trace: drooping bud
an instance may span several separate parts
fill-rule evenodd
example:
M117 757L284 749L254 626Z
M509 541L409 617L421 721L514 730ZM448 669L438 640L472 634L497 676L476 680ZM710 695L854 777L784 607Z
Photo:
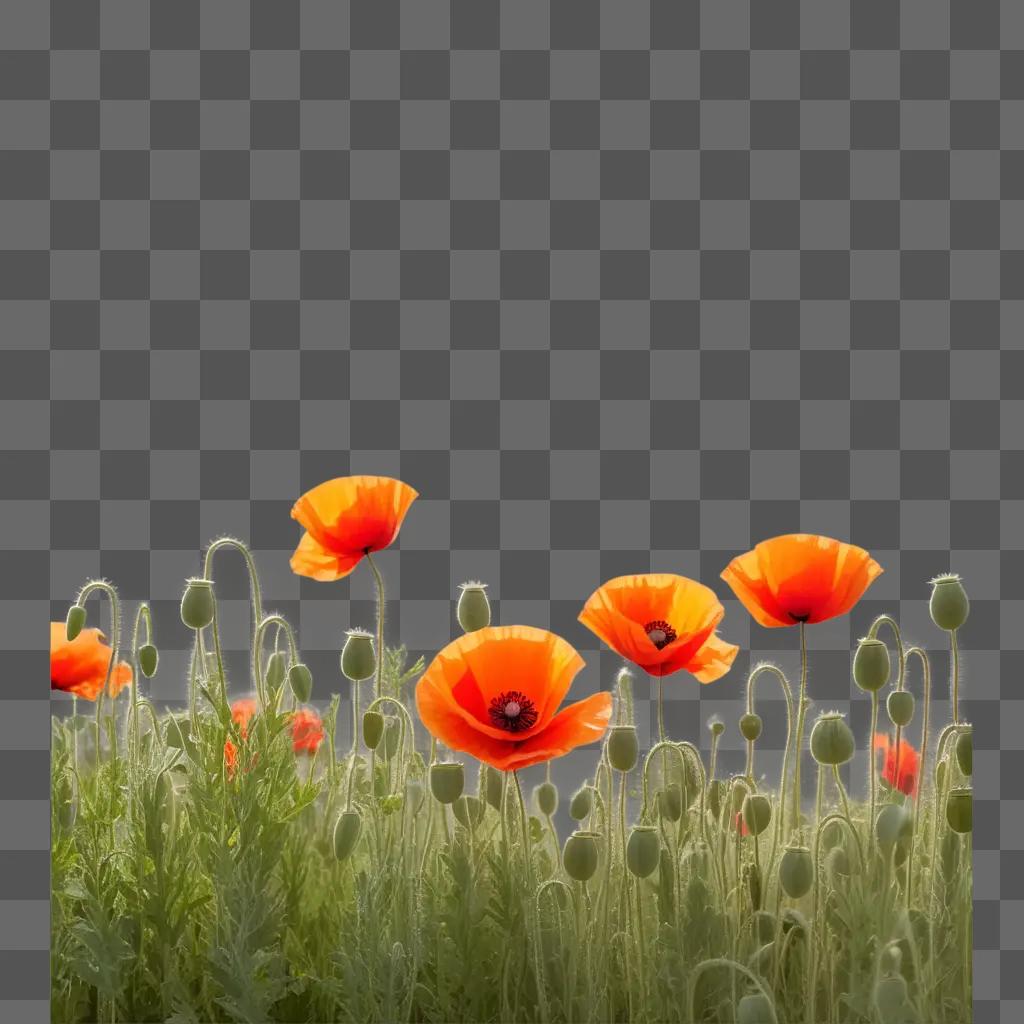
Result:
M484 794L487 804L501 813L504 781L502 772L490 765L484 765Z
M598 840L599 836L598 832L576 830L566 840L563 851L563 864L569 877L577 881L586 882L593 876L597 869L599 856Z
M969 600L959 575L955 574L945 574L934 578L931 582L933 588L930 598L929 609L933 622L942 630L953 631L961 627L969 616Z
M265 680L270 692L275 693L279 690L284 680L286 672L286 658L283 652L275 651L268 658L265 675Z
M833 878L839 876L850 876L850 861L847 853L845 849L837 846L829 852L826 858L826 866L829 873Z
M671 822L678 822L682 815L683 809L683 799L681 786L677 783L670 783L657 793L657 805L662 817Z
M155 675L158 665L158 649L152 644L145 644L138 648L137 656L141 673L146 679L151 678Z
M947 796L945 812L948 824L953 831L959 834L965 834L972 831L973 823L973 801L971 789L961 787L952 789Z
M358 811L351 808L342 812L336 824L333 837L334 853L337 860L342 863L350 856L359 838L361 831L361 817Z
M834 712L820 716L811 731L810 744L812 755L819 764L834 766L843 764L852 759L855 749L855 743L853 734L842 715Z
M743 819L752 835L757 836L764 832L770 824L772 813L772 808L769 798L761 794L747 794L743 802L742 809Z
M469 831L474 831L484 817L485 803L477 796L462 794L452 805L454 817Z
M552 782L546 781L536 786L534 790L534 797L538 808L542 814L549 817L557 811L559 794L556 786Z
M346 640L342 650L340 661L342 673L352 682L358 682L371 678L376 670L376 658L373 639L370 633L357 629L346 632Z
M707 726L713 737L718 738L725 732L725 723L719 716L713 715L708 721Z
M576 821L582 821L590 814L592 806L592 792L589 786L584 785L574 794L570 802L569 811L571 817Z
M200 578L193 578L188 580L182 599L180 612L183 623L190 628L197 630L205 628L212 623L215 613L215 606L212 580Z
M651 874L658 866L660 854L660 845L657 829L653 826L636 825L631 831L626 848L626 860L629 871L638 878L644 878Z
M392 760L397 753L401 736L401 722L396 716L385 716L385 721L382 750L384 758L388 761Z
M876 816L875 827L875 836L883 853L887 858L897 844L910 836L912 825L912 820L910 815L903 805L892 803L884 805Z
M460 585L460 595L457 607L457 619L464 632L468 633L476 631L489 625L491 620L491 611L486 592L486 584L474 580Z
M973 743L972 730L968 729L958 735L955 746L955 753L958 765L964 776L971 777L973 768Z
M67 614L66 623L66 637L69 642L74 641L86 624L87 614L85 607L77 603L70 606Z
M307 665L301 662L297 662L290 667L288 674L289 685L296 701L301 704L308 702L311 696L313 681L311 673Z
M855 683L860 689L870 693L878 692L888 681L891 669L888 646L880 639L868 637L860 640L854 655L852 672Z
M431 791L437 801L443 804L452 804L462 795L464 787L464 767L462 763L456 762L447 762L430 765L430 781Z
M381 741L384 729L384 715L375 710L370 710L364 713L362 726L364 743L368 749L375 749Z
M889 693L886 703L887 712L891 722L896 726L905 727L912 721L915 708L915 700L913 694L906 690L895 690Z
M799 899L809 892L813 883L814 873L812 856L809 849L799 846L789 846L784 852L779 864L779 879L783 889L787 895L794 899Z
M739 721L739 726L741 734L745 740L752 742L756 741L761 735L763 727L763 723L761 718L757 713L749 712L743 715Z
M772 1007L771 1001L761 992L746 994L741 998L737 1006L737 1024L777 1024L777 1019Z
M639 747L636 729L632 726L615 726L609 730L607 747L609 763L619 772L629 772L635 767L638 759Z

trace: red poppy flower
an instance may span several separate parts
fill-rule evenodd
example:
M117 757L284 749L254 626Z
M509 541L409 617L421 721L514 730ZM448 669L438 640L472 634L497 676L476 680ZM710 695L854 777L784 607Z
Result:
M224 751L224 759L227 771L228 778L233 780L237 769L238 753L237 747L230 738L225 740Z
M307 530L289 562L294 573L323 581L332 581L349 575L366 554L386 548L395 540L408 509L418 495L417 491L403 482L391 478L374 476L354 476L334 479L321 484L301 496L290 513Z
M884 759L882 777L891 787L909 796L916 796L919 778L920 760L918 751L902 737L898 749L898 759L896 746L885 733L877 733L874 738L874 749L884 751Z
M243 740L248 738L248 725L257 712L258 706L255 698L239 698L231 704L231 713L232 719L238 727Z
M321 719L316 710L301 708L294 712L291 722L293 749L296 754L302 753L314 755L324 739L324 731Z
M766 540L733 560L721 575L756 621L764 627L783 627L803 623L818 623L847 613L861 597L871 583L883 570L864 549L826 537L807 534L790 534Z
M51 622L50 653L51 689L64 691L92 701L97 699L104 686L113 651L105 642L105 635L97 628L84 628L73 641L67 641L65 622ZM120 662L111 670L108 695L114 698L132 680L132 670L128 663Z
M530 626L490 626L459 637L439 653L416 685L416 700L420 717L429 731L449 748L466 752L502 771L514 770L562 756L575 747L598 740L605 733L613 705L609 692L601 692L557 710L584 661L572 646L555 634Z
M619 654L651 675L664 676L685 669L703 683L712 682L727 673L739 649L721 639L714 633L725 612L712 590L696 581L672 574L643 574L618 577L603 584L586 602L578 619Z

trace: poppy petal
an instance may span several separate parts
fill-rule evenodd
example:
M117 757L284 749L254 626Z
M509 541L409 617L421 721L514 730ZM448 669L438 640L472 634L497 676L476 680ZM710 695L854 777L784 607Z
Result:
M598 740L604 735L612 714L612 698L610 692L602 691L567 706L556 715L544 730L517 745L516 751L508 756L507 763L510 768L521 768L563 756L572 749Z
M332 552L321 546L311 533L307 532L303 536L290 561L290 567L294 573L324 582L334 581L350 574L361 560L362 555L340 555Z
M739 651L739 646L728 643L716 635L711 635L697 653L691 657L684 667L700 682L706 684L719 679L729 671Z

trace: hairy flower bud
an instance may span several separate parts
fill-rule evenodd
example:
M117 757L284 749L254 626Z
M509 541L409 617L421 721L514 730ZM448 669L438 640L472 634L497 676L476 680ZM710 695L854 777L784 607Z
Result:
M812 857L809 848L798 846L789 846L784 852L780 861L779 870L779 878L783 889L787 895L797 900L809 892L813 883L814 869Z
M777 1019L770 1000L761 992L746 994L740 1000L737 1007L737 1024L777 1024Z
M725 723L717 715L713 715L708 721L707 726L713 737L719 737L725 732Z
M742 809L743 819L752 835L757 836L767 829L771 821L772 811L770 800L766 796L759 794L747 794L743 802Z
M811 731L810 744L812 755L819 764L836 766L845 763L853 757L855 749L854 737L844 718L839 713L831 713L820 716Z
M372 677L376 669L376 658L372 635L362 630L354 629L347 632L340 660L342 673L352 682L360 682Z
M629 772L635 767L638 759L639 747L636 729L632 726L615 726L609 731L607 748L609 761L613 768L621 772Z
M563 851L563 864L569 877L577 881L586 882L594 875L598 866L599 853L598 842L599 834L595 832L577 830L572 833L566 841Z
M281 686L284 681L286 672L286 658L284 652L276 651L269 656L266 667L265 680L270 692L275 693Z
M545 781L534 788L534 797L538 808L542 814L549 817L557 811L559 794L556 786L551 782Z
M912 827L912 819L906 808L899 804L892 803L884 805L876 816L875 827L875 834L880 848L885 856L889 855L899 842L909 837Z
M361 830L361 818L359 812L353 809L349 809L342 812L336 824L333 837L334 853L337 860L342 863L350 856L359 838Z
M870 693L879 691L888 681L891 669L888 647L883 641L872 637L860 639L854 656L852 672L855 683L861 689Z
M484 765L484 795L487 803L497 811L501 812L504 781L502 772L489 765Z
M460 595L457 607L457 619L464 632L468 633L476 631L489 625L491 620L491 611L489 602L486 592L486 584L474 581L470 581L460 585Z
M398 751L401 734L402 724L398 717L392 716L385 716L382 752L385 760L389 761L393 759Z
M743 714L739 721L739 727L741 734L745 740L752 742L756 741L761 735L763 727L763 723L761 718L758 714L751 712Z
M66 623L66 637L69 642L74 641L86 624L87 614L85 607L77 603L70 606L67 614Z
M657 793L657 803L659 811L662 817L671 822L678 822L683 812L683 798L681 786L677 783L670 783Z
M576 821L582 821L591 812L592 804L592 792L589 786L584 785L574 794L570 802L569 811L571 817Z
M213 591L213 584L211 580L199 578L188 579L185 591L182 598L180 612L183 623L190 628L197 630L202 629L210 625L213 621L215 613L215 601Z
M311 696L313 683L312 675L307 665L301 662L297 662L289 668L288 677L290 688L297 702L301 704L308 702Z
M889 693L886 703L887 712L891 722L896 726L905 727L912 721L915 708L915 700L913 694L906 690L895 690Z
M158 649L152 644L145 644L138 648L137 654L139 666L142 675L146 678L151 678L155 675L158 665Z
M948 824L953 831L959 834L965 834L972 831L973 823L973 801L971 789L961 787L952 789L947 796L945 811Z
M629 871L638 878L644 878L651 874L659 865L660 845L657 829L653 826L636 825L631 831L626 848L626 860Z
M953 631L961 627L969 616L969 600L959 575L955 574L946 574L935 578L931 582L933 589L930 597L929 610L934 623L942 630Z
M380 742L384 731L384 716L376 710L370 710L364 713L362 726L364 743L368 749L375 749Z
M452 804L462 795L464 787L464 766L458 762L434 763L430 768L430 781L431 791L437 801L443 804Z

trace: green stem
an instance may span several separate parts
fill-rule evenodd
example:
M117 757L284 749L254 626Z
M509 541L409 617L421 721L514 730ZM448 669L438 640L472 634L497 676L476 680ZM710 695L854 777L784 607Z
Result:
M957 635L959 631L955 629L950 632L952 667L952 711L954 724L959 724L959 687L960 665L959 647Z
M384 646L384 624L386 604L385 599L385 590L383 578L373 558L369 548L365 552L367 562L374 576L377 592L377 617L376 621L377 645L377 658L375 682L375 697L381 697L382 687L383 664L385 655Z
M794 783L791 833L799 827L800 819L801 791L801 762L803 750L803 738L806 713L808 702L806 694L807 686L807 651L805 622L800 622L799 627L801 662L800 684L796 736Z
M874 829L876 798L876 780L874 738L877 726L878 706L879 700L877 691L871 691L871 711L870 728L868 740L869 806L869 821L868 834L869 850L874 850Z
M917 656L921 662L923 679L923 711L920 770L918 776L918 787L917 798L913 801L911 846L908 864L913 865L919 817L919 809L927 779L927 756L929 733L930 693L931 687L930 664L926 653L919 647L914 646L908 650L906 655L908 662L911 656ZM910 908L913 884L913 871L908 869L907 906Z

